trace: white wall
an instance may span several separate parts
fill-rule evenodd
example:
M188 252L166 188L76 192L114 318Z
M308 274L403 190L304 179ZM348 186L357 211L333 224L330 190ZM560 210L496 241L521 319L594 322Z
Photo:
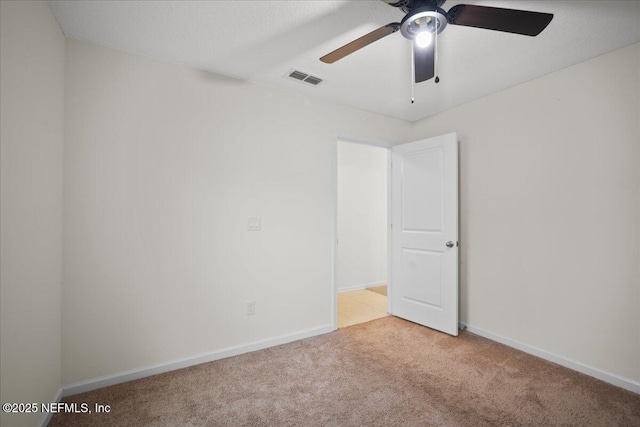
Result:
M337 145L337 229L339 244L337 248L336 267L336 282L338 291L365 287L365 285L386 284L387 274L387 149L365 144L339 141Z
M640 187L639 78L640 44L635 44L420 121L412 125L415 139L456 131L460 138L461 172L461 319L476 327L632 380L640 380Z
M357 135L364 138L399 141L407 127L403 121L315 100L306 96L227 78L73 40L67 40L63 324L63 383L67 383L332 324L333 166L335 141L339 135ZM246 231L249 216L262 216L262 232ZM256 300L256 316L245 316L246 300Z
M63 38L45 3L2 2L1 224L2 401L49 400L60 383L60 247L63 97L65 145L62 340L62 384L285 334L331 324L332 162L335 139L341 135L401 142L457 130L461 140L462 317L469 324L618 375L640 380L640 248L639 48L637 44L412 124L294 94L201 72L75 41L66 41L66 66ZM246 232L248 216L262 216L263 232ZM244 316L246 300L256 299L256 316ZM1 424L18 422L2 414Z
M0 223L0 350L1 402L50 402L60 385L61 354L60 335L62 228L62 206L64 82L64 37L46 2L13 2L1 1L0 6ZM15 415L1 412L0 424L15 426L36 424L41 414Z

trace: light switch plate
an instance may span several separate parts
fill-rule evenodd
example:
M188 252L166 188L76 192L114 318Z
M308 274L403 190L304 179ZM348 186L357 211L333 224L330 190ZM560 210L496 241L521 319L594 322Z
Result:
M255 315L255 300L250 300L252 301L247 301L247 313L246 313L248 316L253 315Z
M261 218L259 217L249 217L248 222L248 230L251 231L261 231Z

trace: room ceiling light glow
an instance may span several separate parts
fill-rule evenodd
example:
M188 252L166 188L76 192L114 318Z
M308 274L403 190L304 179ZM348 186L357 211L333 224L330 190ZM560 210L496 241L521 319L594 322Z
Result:
M424 48L430 45L433 39L432 33L428 31L425 30L417 34L415 38L415 42L418 47L423 48Z

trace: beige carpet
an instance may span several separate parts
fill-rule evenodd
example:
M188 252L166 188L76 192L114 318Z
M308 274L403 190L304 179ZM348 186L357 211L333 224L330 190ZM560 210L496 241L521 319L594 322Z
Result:
M419 426L640 426L640 396L466 332L454 338L393 317L387 317L314 338L73 396L65 401L110 404L113 412L107 414L55 414L50 425L57 426Z

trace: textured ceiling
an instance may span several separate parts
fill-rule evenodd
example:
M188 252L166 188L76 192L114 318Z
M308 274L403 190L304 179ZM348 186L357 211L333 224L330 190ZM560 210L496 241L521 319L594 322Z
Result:
M318 58L350 41L387 23L400 21L403 13L379 0L333 1L50 1L50 5L66 36L72 38L241 79L304 93L358 108L408 120L414 121L627 45L640 41L640 1L528 1L524 0L448 1L443 7L446 11L456 4L463 3L546 12L555 15L550 25L537 38L451 25L440 34L438 47L440 84L430 81L414 85L416 103L411 104L411 44L397 32L333 64L323 64ZM316 87L284 77L292 67L325 79L323 83ZM615 78L616 70L611 70L605 78Z

